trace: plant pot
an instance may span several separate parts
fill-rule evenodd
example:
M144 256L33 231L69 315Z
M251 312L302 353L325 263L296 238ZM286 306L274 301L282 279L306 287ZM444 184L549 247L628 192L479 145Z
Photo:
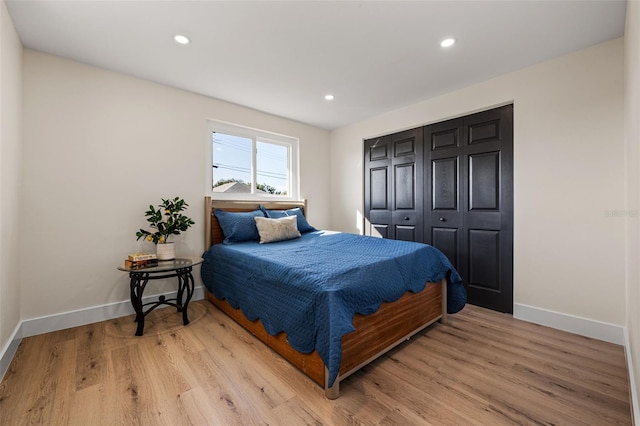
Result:
M171 260L175 259L175 246L173 242L166 243L158 243L156 247L156 253L158 261L162 261Z

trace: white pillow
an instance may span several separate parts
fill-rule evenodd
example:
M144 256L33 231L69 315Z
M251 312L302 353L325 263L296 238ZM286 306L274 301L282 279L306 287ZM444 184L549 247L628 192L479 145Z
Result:
M297 226L297 217L295 216L272 219L256 216L255 220L261 244L286 240L297 238L301 236Z

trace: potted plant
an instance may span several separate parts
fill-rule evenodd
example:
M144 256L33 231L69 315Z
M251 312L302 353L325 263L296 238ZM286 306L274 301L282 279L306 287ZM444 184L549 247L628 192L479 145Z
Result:
M177 235L186 230L195 223L192 219L182 214L188 205L183 199L176 197L173 199L162 199L162 203L158 205L158 209L155 209L151 204L145 214L150 225L151 231L142 229L136 232L137 240L143 238L157 245L157 256L158 260L171 260L175 258L175 250L173 242L167 241L171 235Z

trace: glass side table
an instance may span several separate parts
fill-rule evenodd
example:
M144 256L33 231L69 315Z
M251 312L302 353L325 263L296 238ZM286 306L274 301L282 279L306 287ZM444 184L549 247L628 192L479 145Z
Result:
M144 317L160 305L168 305L176 307L178 312L182 313L184 326L188 324L188 305L194 293L194 280L192 274L192 267L203 262L203 258L193 257L188 258L179 258L169 261L160 261L156 265L145 267L128 268L123 265L119 266L118 269L129 273L130 281L130 292L131 302L136 314L135 321L137 325L136 336L142 336L144 329ZM169 278L177 277L178 285L176 298L167 299L164 295L160 295L157 301L143 303L143 293L149 281Z

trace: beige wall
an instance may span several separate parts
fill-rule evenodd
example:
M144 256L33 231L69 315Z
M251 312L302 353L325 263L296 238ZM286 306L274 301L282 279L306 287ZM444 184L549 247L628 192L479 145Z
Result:
M629 336L629 352L633 361L633 374L635 378L636 399L635 406L636 423L640 423L640 410L637 393L640 389L640 219L639 215L640 209L640 1L628 1L627 6L625 37L625 59L626 103L625 107L626 171L626 193L627 201L626 210L629 214L625 217L627 227L626 256L627 310L626 324Z
M514 303L623 326L625 322L624 247L624 217L617 215L624 210L623 75L623 39L617 39L392 112L336 130L331 133L332 195L332 226L339 231L361 232L363 139L442 120L510 102L514 104Z
M20 321L20 283L18 259L19 248L20 198L22 119L21 92L22 46L18 38L4 2L0 0L0 355Z
M200 256L203 251L203 199L206 189L206 119L216 119L300 138L301 195L308 199L310 223L322 228L329 226L328 132L320 129L231 104L30 50L24 49L24 168L22 246L22 318L26 319L121 301L128 300L128 277L115 268L130 251L156 249L151 243L135 241L135 232L145 224L144 213L150 203L157 204L161 197L182 196L190 205L187 212L196 222L195 226L176 238L178 254ZM152 288L157 291L170 291L176 283L168 282Z

